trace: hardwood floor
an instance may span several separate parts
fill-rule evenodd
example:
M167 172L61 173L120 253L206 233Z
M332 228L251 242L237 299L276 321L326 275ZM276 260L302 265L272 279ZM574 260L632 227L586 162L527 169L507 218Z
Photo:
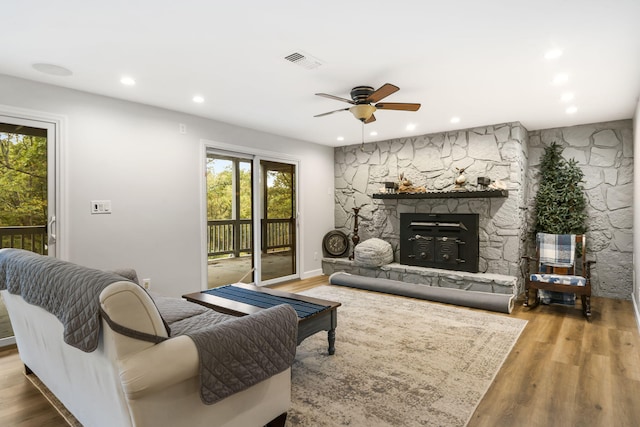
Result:
M541 306L530 312L519 304L510 316L529 320L528 324L469 423L469 427L528 426L534 427L593 426L640 426L640 340L631 302L601 298L592 298L593 321L589 324L582 316L581 309ZM23 375L21 362L15 350L0 351L0 425L29 427L52 426L65 426L65 422ZM322 276L309 279L285 283L272 287L291 292L300 292L327 283L327 276Z

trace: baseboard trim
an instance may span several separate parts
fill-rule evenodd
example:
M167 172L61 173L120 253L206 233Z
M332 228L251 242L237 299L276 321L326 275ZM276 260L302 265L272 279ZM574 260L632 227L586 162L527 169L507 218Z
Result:
M322 269L315 269L317 270L312 270L307 272L303 272L301 276L301 279L306 279L323 275L323 273Z
M638 329L639 334L640 332L640 308L636 299L632 295L632 299L634 310L634 312Z
M5 338L0 338L0 348L6 347L8 346L15 345L16 343L15 337L13 336Z

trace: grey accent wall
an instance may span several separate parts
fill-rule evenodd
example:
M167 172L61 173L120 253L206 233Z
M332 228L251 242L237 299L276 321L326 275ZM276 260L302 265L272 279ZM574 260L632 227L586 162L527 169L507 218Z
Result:
M336 199L335 212L336 227L349 235L353 227L353 207L361 207L359 234L362 240L373 237L381 238L391 243L395 252L395 260L399 260L399 217L402 212L445 213L478 213L480 217L480 272L518 276L526 222L525 214L522 208L526 194L525 170L527 166L526 152L528 131L517 122L442 133L432 134L352 146L335 148ZM378 192L384 181L397 181L400 172L417 186L423 186L432 191L452 190L457 173L456 168L465 168L468 186L473 188L479 175L503 182L509 191L509 198L465 198L402 200L386 200L372 199L371 194Z
M518 276L521 289L520 256L530 253L532 240L530 235L535 194L538 187L540 157L545 145L555 141L564 147L563 156L577 159L585 174L585 188L589 203L588 242L593 256L597 261L594 271L593 295L629 300L632 294L633 214L633 133L631 120L611 122L529 132L518 122L369 143L335 148L335 227L351 236L353 227L353 207L360 207L360 241L376 236L390 242L399 261L399 217L402 212L449 213L480 213L480 272ZM418 186L424 186L431 191L445 191L453 188L457 168L466 168L467 183L475 184L477 176L486 176L504 183L509 190L509 198L465 199L382 200L371 198L372 194L379 191L385 181L396 180L401 172Z
M633 125L631 120L618 121L536 131L529 133L530 167L527 173L527 179L531 184L529 193L530 211L538 187L540 158L545 146L554 142L563 147L563 157L577 161L585 176L584 186L588 202L587 210L588 220L587 245L592 259L597 261L593 273L593 295L622 299L630 299L633 287L633 194L634 190Z

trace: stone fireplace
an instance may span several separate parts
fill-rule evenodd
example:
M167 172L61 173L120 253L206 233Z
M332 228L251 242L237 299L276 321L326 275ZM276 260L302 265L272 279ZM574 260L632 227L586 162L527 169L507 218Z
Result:
M589 202L588 245L597 263L593 277L594 295L616 298L629 298L632 286L633 151L632 122L627 120L529 132L519 122L515 122L388 140L335 148L335 228L351 236L353 227L353 207L359 207L359 241L374 237L388 241L394 250L395 263L376 269L355 268L346 260L323 258L323 272L346 271L356 274L435 286L444 286L492 292L516 292L522 289L520 265L522 256L532 253L532 217L541 155L545 146L555 142L564 147L563 157L576 159L585 174L585 191ZM400 218L405 214L478 214L478 272L443 270L439 268L406 265L402 260ZM417 187L425 187L429 195L381 194L386 182L397 181L400 173ZM478 177L487 177L504 185L505 195L485 195L476 184ZM455 179L462 168L467 179L466 191L453 192Z
M400 264L469 272L478 273L479 237L479 219L477 214L443 214L401 213L400 218Z

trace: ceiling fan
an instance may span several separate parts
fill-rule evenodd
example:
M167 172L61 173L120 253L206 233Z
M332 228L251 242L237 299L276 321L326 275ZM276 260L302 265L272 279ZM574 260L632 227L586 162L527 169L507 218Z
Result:
M313 116L320 117L342 111L349 111L353 114L355 118L366 124L376 120L374 113L378 110L391 110L416 111L420 108L421 104L417 103L397 103L379 102L384 98L398 91L400 88L388 82L376 90L369 86L357 86L350 91L351 100L345 98L323 93L316 93L316 95L345 102L354 105L350 107L333 111ZM370 104L377 103L374 105Z

